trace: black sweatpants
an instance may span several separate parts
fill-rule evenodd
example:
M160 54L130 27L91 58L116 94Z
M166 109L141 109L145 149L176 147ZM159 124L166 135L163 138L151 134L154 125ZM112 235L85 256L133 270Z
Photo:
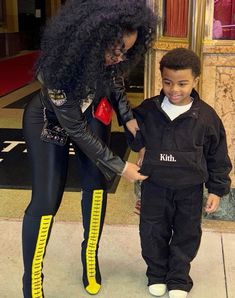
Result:
M43 113L43 108L39 94L31 100L25 111L23 121L23 130L32 171L32 198L25 212L22 235L24 266L23 289L25 298L37 297L38 298L43 297L42 280L43 282L42 264L50 234L54 216L55 216L59 208L63 194L66 180L69 154L69 139L65 146L61 146L41 141L40 136L44 124ZM82 246L83 280L85 288L91 284L101 283L101 279L97 257L99 241L101 235L106 209L107 194L105 178L91 160L73 143L82 189L82 211L84 231L84 240ZM86 114L87 120L92 130L107 144L109 144L111 127L105 125L93 118L91 112L87 111ZM52 112L47 111L47 118L55 117Z
M163 283L167 284L168 290L172 290L177 289L189 292L194 284L189 274L190 268L190 263L196 255L200 244L201 236L201 218L203 195L203 185L198 185L181 189L174 190L158 186L147 180L142 183L141 196L140 232L142 251L142 255L147 265L147 270L146 274L148 278L148 285L159 283Z

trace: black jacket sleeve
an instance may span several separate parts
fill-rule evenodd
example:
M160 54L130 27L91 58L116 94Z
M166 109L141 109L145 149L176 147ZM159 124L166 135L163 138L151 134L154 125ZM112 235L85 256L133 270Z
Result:
M52 94L57 92L53 90L53 92L49 91L49 93L47 93L47 97L50 102L52 107L61 126L65 129L69 136L90 159L95 162L95 163L102 172L106 178L106 179L110 180L115 177L116 174L121 174L125 166L125 162L119 157L114 155L110 149L91 131L83 114L81 110L79 100L74 99L72 94L66 93L68 94L63 93L62 100L60 99L57 100L55 94Z
M206 187L208 188L208 192L221 196L228 194L230 190L231 180L229 176L232 166L228 153L225 130L222 122L216 114L214 118L213 125L208 126L207 135L207 142L206 146L207 150L206 155L207 165L209 177L208 181L206 183Z
M133 112L134 117L137 121L139 128L140 129L136 132L136 136L134 137L126 128L125 132L127 136L127 140L129 145L134 152L138 152L143 148L145 147L145 141L144 137L146 128L145 127L144 120L146 116L145 105L145 100L142 104L132 110Z
M119 125L125 125L125 123L134 118L131 107L130 107L129 103L125 89L124 79L120 74L119 76L113 77L110 86L111 90L111 102L114 109L116 113Z

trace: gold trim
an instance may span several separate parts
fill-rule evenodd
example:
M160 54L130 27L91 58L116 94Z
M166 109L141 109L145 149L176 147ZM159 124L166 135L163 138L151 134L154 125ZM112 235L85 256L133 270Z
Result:
M150 97L152 94L152 89L154 88L155 82L154 83L155 74L154 76L155 70L155 52L153 48L154 44L153 42L152 48L153 49L149 50L145 56L144 75L144 98ZM160 35L160 33L162 30L162 20L161 22L162 14L162 10L160 13L160 9L162 9L162 1L164 0L159 0L157 3L156 0L147 0L147 3L151 9L155 12L158 17L157 25L156 30L156 41Z
M206 1L205 16L205 25L204 40L212 40L213 28L214 10L214 0L208 0Z
M233 40L214 39L213 38L213 29L214 11L214 0L206 0L205 17L205 26L204 43L211 43L215 45L219 44L220 45L231 45L231 46L235 45L235 41Z
M174 37L165 36L161 36L158 40L157 42L165 42L180 43L188 43L188 38Z
M202 42L204 38L205 26L205 19L206 1L204 0L192 0L191 9L192 16L191 21L191 27L192 33L190 43L190 48L196 53L197 53L200 57L201 53Z
M160 20L157 25L157 34L158 39L162 39L177 40L181 40L184 42L185 39L187 43L189 39L190 25L190 12L191 0L188 0L189 4L188 9L187 30L187 37L184 38L180 37L168 36L164 35L164 20L166 16L165 15L164 6L165 8L165 1L163 0L159 0L158 2L155 0L155 10Z
M235 45L235 41L233 40L204 40L203 43L203 45L209 46L220 47L229 47L233 48Z
M163 36L163 23L164 25L163 18L164 20L163 11L163 6L164 8L163 1L165 0L159 0L158 2L155 0L155 10L156 14L158 17L159 21L157 22L157 26L156 30L157 34L157 39L162 36Z
M206 53L224 54L235 54L235 42L233 45L229 44L225 44L215 43L212 41L205 41L202 48L203 54Z
M189 46L188 40L186 39L178 38L169 38L163 37L154 43L153 48L155 50L170 50L175 48L178 47L188 48Z
M205 30L205 19L206 1L209 1L207 0L191 0L190 7L190 16L191 20L190 25L190 33L189 48L192 50L200 57L201 61L201 65L203 65L202 47L202 43L204 38ZM201 94L202 86L201 80L200 79L199 83L195 89ZM201 67L202 71L203 73L203 67L202 69Z
M217 46L219 45L220 46L235 46L235 40L228 40L216 39L208 40L210 39L205 39L203 42L203 43L210 44Z

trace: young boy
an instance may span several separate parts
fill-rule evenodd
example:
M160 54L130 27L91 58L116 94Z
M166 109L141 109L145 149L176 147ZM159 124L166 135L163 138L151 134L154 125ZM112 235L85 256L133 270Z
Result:
M201 218L203 199L203 183L207 188L209 193L205 209L206 213L212 213L218 208L221 196L229 193L230 187L229 173L231 169L231 163L228 156L225 131L222 122L212 107L201 100L198 94L194 89L198 82L200 73L200 61L198 57L193 51L182 48L178 48L168 52L160 61L160 67L163 89L159 95L144 101L134 111L140 129L137 133L135 138L129 136L132 149L139 153L140 173L150 177L142 182L141 193L140 232L142 251L142 255L147 265L147 272L149 291L153 296L163 296L168 288L170 298L185 298L193 286L193 282L189 275L190 263L195 257L199 247L201 238Z

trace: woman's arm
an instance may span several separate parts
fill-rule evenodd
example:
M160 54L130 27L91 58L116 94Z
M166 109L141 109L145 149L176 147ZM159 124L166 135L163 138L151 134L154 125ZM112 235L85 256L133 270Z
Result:
M127 96L125 88L124 78L120 75L112 78L110 89L111 87L111 101L114 109L117 115L119 125L125 125L126 123L134 118Z
M70 137L81 149L97 166L102 172L106 178L106 179L110 180L115 177L116 174L126 176L130 178L129 180L143 179L143 176L138 173L139 168L137 166L134 168L127 164L118 156L114 155L104 142L101 141L92 131L89 127L80 107L79 101L74 99L72 95L61 91L50 90L47 95L48 100L49 100L54 111L60 124L66 131Z

